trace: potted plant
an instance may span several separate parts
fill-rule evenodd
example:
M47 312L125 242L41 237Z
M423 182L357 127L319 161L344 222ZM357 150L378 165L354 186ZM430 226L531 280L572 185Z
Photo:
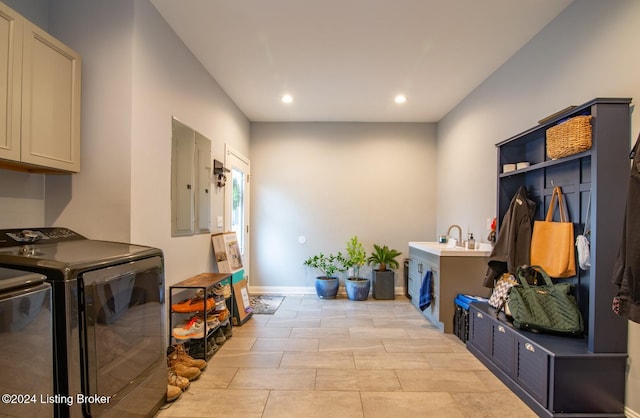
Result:
M315 268L321 271L322 276L316 276L315 287L318 297L324 299L334 299L337 294L339 286L338 278L333 275L339 272L343 272L347 270L347 262L341 252L339 252L335 255L331 254L326 255L322 253L309 257L304 263L304 265Z
M367 265L378 265L378 269L374 269L372 273L373 289L373 297L376 299L394 299L395 272L386 268L395 269L399 268L399 263L395 258L402 254L394 249L389 249L388 245L380 246L374 243L374 250L367 260Z
M367 259L366 256L366 252L363 245L360 241L357 236L353 236L347 243L346 251L348 256L346 265L350 268L353 268L354 274L352 277L348 277L345 281L345 288L347 295L350 300L366 300L368 297L370 289L370 280L367 278L360 277L360 268L365 265Z

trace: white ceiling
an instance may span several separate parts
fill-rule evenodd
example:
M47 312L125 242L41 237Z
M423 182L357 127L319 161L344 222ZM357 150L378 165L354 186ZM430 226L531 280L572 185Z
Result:
M571 0L219 0L150 0L182 40L248 118L252 121L332 121L437 122L570 4ZM397 106L392 99L399 93L407 95L407 102ZM279 100L285 92L294 96L294 102L286 105Z

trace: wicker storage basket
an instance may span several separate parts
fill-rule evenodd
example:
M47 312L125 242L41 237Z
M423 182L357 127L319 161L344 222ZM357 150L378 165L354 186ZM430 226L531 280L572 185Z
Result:
M592 145L592 131L590 123L592 116L576 116L546 130L546 149L548 157L552 159L557 159L585 151L590 149Z

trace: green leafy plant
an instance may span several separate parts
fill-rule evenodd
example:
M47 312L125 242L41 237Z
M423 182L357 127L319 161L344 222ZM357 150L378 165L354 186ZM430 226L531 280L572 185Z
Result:
M318 269L323 273L323 277L331 278L338 272L343 272L347 270L347 261L341 252L336 253L338 254L330 254L326 255L322 253L312 256L305 260L304 265Z
M395 269L399 268L399 263L395 258L402 254L402 253L394 249L389 249L388 245L380 246L374 243L374 250L368 258L367 260L367 264L370 265L374 264L379 266L379 271L386 271L388 266L391 269Z
M367 261L366 252L363 245L357 236L353 236L347 243L346 251L348 255L347 262L347 267L354 267L354 276L357 280L360 278L360 268L365 265L366 261Z

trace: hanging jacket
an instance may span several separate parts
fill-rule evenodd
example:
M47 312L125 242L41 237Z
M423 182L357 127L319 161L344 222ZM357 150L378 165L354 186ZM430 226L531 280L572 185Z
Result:
M485 287L493 288L495 281L507 272L515 274L518 266L530 264L530 249L533 223L536 207L536 203L528 198L526 188L521 186L512 199L508 210L503 218L495 245L489 257L487 272L483 281Z
M640 323L640 147L640 134L630 155L633 160L631 168L622 240L618 257L614 263L613 282L618 288L618 292L614 300L614 312L636 323Z

